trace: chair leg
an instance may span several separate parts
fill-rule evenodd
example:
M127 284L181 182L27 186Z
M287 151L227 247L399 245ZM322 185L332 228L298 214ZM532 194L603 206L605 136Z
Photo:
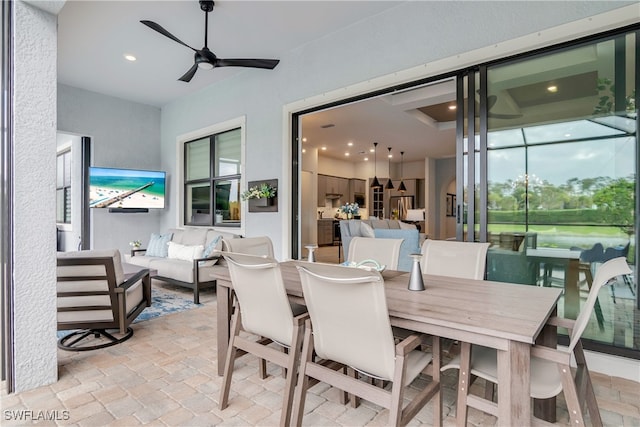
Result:
M586 362L581 340L580 342L579 340L574 349L574 354L576 361L577 369L575 381L578 390L584 390L585 396L584 396L590 416L592 425L597 426L602 426L603 424L595 395L595 393Z
M604 319L601 306L597 297L594 308L600 331L604 331ZM588 289L590 292L592 285L593 281L593 277L590 264L588 268L584 268L585 276L587 283ZM615 303L615 296L614 301Z
M297 384L295 389L291 419L291 424L297 426L301 426L304 413L304 407L309 379L306 374L307 364L312 360L313 352L313 341L310 321L305 326L304 340L300 358L300 365Z
M351 404L351 407L356 408L358 408L360 404L360 397L357 396L353 394L348 394L348 398ZM357 379L358 375L354 368L350 368L352 367L347 367L347 375L355 379ZM341 392L341 398L344 393ZM372 379L372 382L376 381ZM344 401L340 403L344 404Z
M567 407L569 413L571 425L582 426L584 425L584 418L573 376L569 365L560 365L559 363L558 368L562 382L563 390Z
M225 364L222 388L219 406L221 411L228 406L228 401L231 382L231 378L233 371L235 359L237 353L235 347L235 341L240 329L240 312L239 307L236 306L232 320L231 333L231 337L226 357Z
M404 377L406 368L405 357L396 354L395 367L395 374L392 385L388 424L391 425L397 426L401 425L404 389Z
M291 420L293 399L294 395L294 389L297 377L298 360L301 352L301 347L300 347L305 329L296 324L293 331L292 345L288 352L288 357L286 369L286 376L282 411L280 423L280 426L289 427Z

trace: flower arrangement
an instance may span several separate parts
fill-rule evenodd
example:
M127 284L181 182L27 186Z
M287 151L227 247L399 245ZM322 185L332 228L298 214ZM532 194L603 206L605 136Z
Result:
M275 197L277 189L266 183L263 183L257 186L251 187L246 191L241 194L242 201L243 200L269 198Z
M129 245L135 249L136 249L140 248L142 244L140 240L134 240L129 242Z
M358 203L347 203L339 208L339 211L345 214L349 217L353 215L357 215L359 212L359 207Z

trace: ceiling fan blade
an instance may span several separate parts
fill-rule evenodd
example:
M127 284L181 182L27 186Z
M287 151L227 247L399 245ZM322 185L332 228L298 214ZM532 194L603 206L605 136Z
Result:
M198 64L194 64L183 76L178 79L178 80L189 83L191 79L192 79L196 72L198 68Z
M218 58L216 62L216 67L223 67L227 66L234 67L247 67L267 69L273 69L279 62L279 60L271 59L222 59Z
M144 20L139 21L145 25L154 30L167 37L188 48L195 51L197 50L183 42L165 29L160 25L152 21Z

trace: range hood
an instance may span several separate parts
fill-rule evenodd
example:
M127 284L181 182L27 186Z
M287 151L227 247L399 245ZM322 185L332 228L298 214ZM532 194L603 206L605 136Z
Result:
M332 199L332 200L336 199L340 199L343 195L342 194L332 193L326 193L325 196L326 199Z

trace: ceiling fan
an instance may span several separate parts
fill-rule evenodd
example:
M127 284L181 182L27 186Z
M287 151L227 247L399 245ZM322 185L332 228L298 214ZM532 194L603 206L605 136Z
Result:
M199 0L201 10L205 12L205 28L204 47L198 50L188 45L176 37L160 25L152 21L146 20L139 21L150 28L184 46L194 51L194 64L179 80L185 82L189 82L195 74L198 68L206 69L210 70L216 67L244 67L268 69L273 69L280 61L276 59L226 59L218 58L214 53L209 50L207 41L208 27L208 15L213 9L214 5L214 1L210 0Z

